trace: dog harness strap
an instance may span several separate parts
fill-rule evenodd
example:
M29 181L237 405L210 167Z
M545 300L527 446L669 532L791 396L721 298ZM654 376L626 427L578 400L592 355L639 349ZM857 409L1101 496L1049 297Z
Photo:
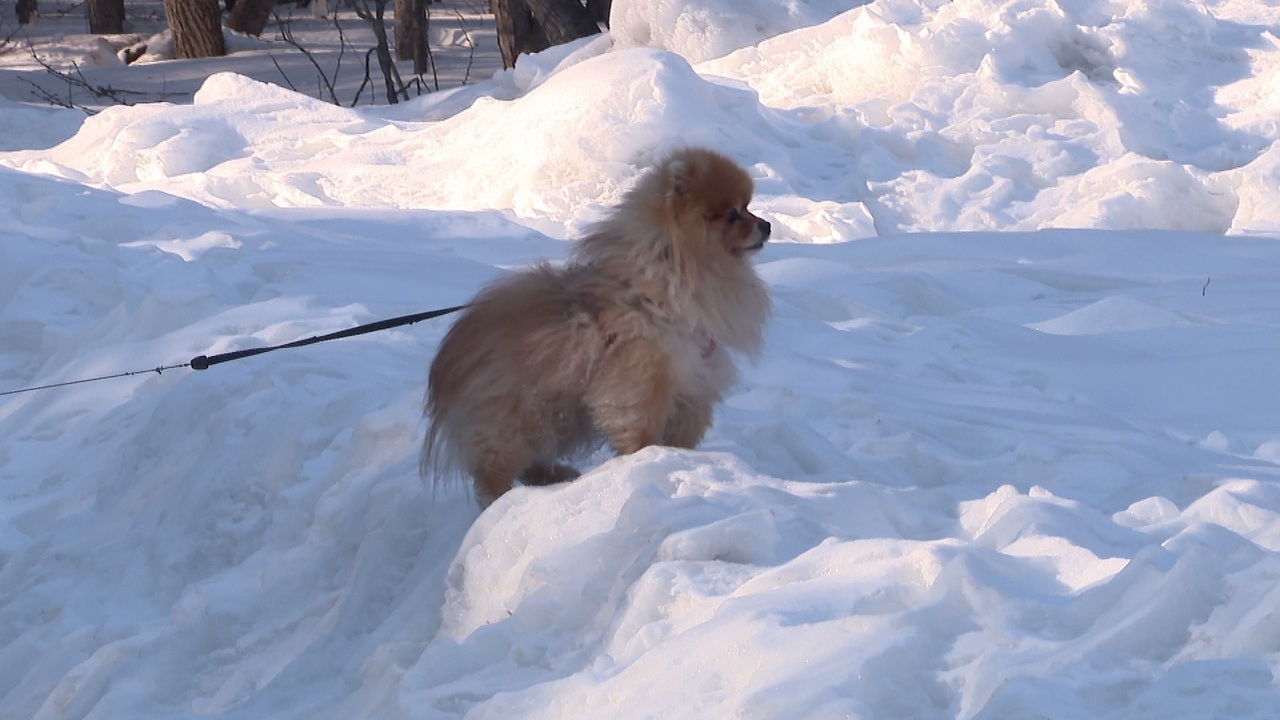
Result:
M579 294L580 300L603 334L605 338L604 343L606 348L612 345L616 340L616 333L606 331L603 320L603 313L595 293L589 290L582 290Z
M717 346L715 338L711 336L708 336L708 341L702 352L702 357L704 360L710 358L716 352Z

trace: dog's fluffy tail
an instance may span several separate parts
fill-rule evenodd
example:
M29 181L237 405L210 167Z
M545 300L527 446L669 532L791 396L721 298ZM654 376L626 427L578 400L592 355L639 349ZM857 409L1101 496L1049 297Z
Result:
M422 481L436 489L462 483L465 474L457 459L457 455L449 438L447 408L439 407L428 390L427 398L424 403L424 416L428 423L419 457L419 471Z

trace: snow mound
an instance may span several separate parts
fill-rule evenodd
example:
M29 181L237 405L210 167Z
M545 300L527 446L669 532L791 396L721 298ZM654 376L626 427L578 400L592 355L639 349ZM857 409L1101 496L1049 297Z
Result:
M1195 320L1177 312L1171 311L1148 302L1125 296L1112 296L1061 316L1034 324L1035 329L1051 334L1060 335L1125 332L1179 327L1198 324Z
M964 717L978 708L1024 716L1049 698L1055 707L1088 708L1097 693L1119 681L1140 681L1149 663L1167 663L1168 675L1136 701L1167 708L1159 695L1199 672L1229 680L1244 717L1263 717L1280 706L1268 692L1267 673L1254 665L1210 659L1223 651L1182 644L1217 623L1243 622L1257 629L1259 598L1227 602L1218 587L1280 572L1280 564L1250 548L1280 539L1280 500L1270 488L1249 481L1230 484L1152 525L1136 510L1111 518L1035 487L1027 494L1005 485L948 513L938 491L898 491L863 482L813 485L764 477L730 456L654 449L607 463L564 489L513 492L471 527L449 572L441 631L406 676L403 701L420 718L466 710L470 718L644 715L651 717L820 717L893 711L918 716L951 707ZM1231 653L1275 652L1275 633L1231 632ZM944 680L924 656L951 667ZM663 693L653 693L653 677L662 677ZM1119 667L1100 658L1128 657Z
M385 108L341 108L209 66L159 62L101 72L195 72L204 83L192 102L115 107L91 118L6 103L0 113L21 149L0 156L0 717L39 720L601 718L1280 718L1280 440L1273 369L1280 350L1277 69L1280 8L1250 0L877 0L869 4L634 1L614 6L667 17L648 34L592 38L526 58L490 80ZM448 319L193 371L182 364L192 356L275 344L465 301L487 282L530 263L564 261L570 236L621 195L651 158L683 144L709 145L742 162L757 184L753 208L774 224L774 239L754 260L774 303L763 354L726 396L700 449L592 455L573 484L515 490L481 513L461 487L421 481L417 464L427 368ZM13 390L114 374L122 377L32 392ZM722 36L683 19L730 17Z
M820 23L847 9L850 4L847 0L790 0L783 2L764 0L746 0L731 4L710 0L618 0L612 3L609 21L610 33L621 47L660 47L680 54L693 62L719 57L735 50L754 45L765 39L799 28Z

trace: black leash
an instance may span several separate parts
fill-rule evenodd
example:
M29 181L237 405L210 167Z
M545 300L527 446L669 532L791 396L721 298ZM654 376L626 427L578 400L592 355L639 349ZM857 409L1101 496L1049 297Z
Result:
M152 373L160 374L166 370L189 368L196 370L204 370L215 365L282 349L300 347L331 340L346 338L412 324L445 315L465 309L469 305L462 305L409 315L357 326L336 332L277 345L236 351L209 356L199 355L184 363L128 372L0 392L0 397L24 393Z
M177 365L163 366L150 369L126 372L117 374L77 380L0 392L0 397L35 391L57 388L112 379L127 377L154 372L158 374L166 370L190 367L190 363Z

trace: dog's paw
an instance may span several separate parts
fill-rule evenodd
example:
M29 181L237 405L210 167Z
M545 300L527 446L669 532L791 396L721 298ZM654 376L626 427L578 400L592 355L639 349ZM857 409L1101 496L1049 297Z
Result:
M524 471L520 477L522 484L529 486L545 486L570 481L579 477L580 473L577 469L566 464L556 464L551 466L541 465L534 465Z

